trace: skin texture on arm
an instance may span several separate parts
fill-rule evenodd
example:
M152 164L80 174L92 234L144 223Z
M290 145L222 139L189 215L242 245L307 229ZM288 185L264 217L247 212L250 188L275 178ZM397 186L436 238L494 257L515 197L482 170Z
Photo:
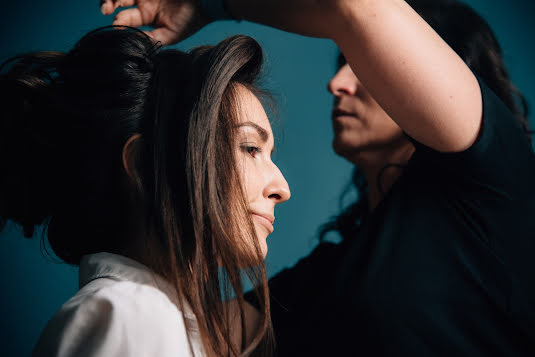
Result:
M235 16L300 34L334 39L359 79L388 114L406 133L418 141L438 151L451 152L463 151L474 143L480 131L482 115L482 101L479 85L474 75L462 60L404 0L341 0L325 1L303 0L287 1L283 0L267 1L228 0L229 11Z
M380 105L405 132L418 141L438 151L454 152L465 150L473 144L480 132L482 113L482 100L479 85L474 75L462 60L408 4L401 0L361 1L362 6L356 6L357 2L347 2L341 13L346 15L343 21L346 25L332 36L361 80Z
M267 25L287 31L309 36L333 39L344 54L348 62L361 81L377 101L400 127L414 139L438 151L451 152L463 151L472 145L477 138L481 126L482 102L479 85L474 75L459 57L409 5L403 0L240 0L227 0L226 4L229 12L235 17ZM166 44L173 43L188 36L210 21L203 15L198 1L192 0L103 0L102 12L109 15L119 6L128 6L138 4L138 8L122 10L116 17L114 24L134 26L151 25L157 28L150 35Z

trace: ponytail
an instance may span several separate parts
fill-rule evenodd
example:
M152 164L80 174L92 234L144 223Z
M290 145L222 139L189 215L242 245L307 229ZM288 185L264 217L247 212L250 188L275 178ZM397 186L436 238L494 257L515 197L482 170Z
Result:
M51 248L58 257L69 264L78 264L82 255L103 251L119 253L118 248L124 243L119 240L128 212L125 178L122 163L122 149L128 137L141 132L147 93L153 69L149 54L154 50L154 42L139 30L126 28L120 31L108 26L85 35L68 53L46 51L16 56L0 66L0 88L3 94L0 101L0 230L9 219L23 227L25 237L32 237L37 227L41 225L44 239L46 233Z
M53 120L58 116L49 100L54 94L54 71L65 56L58 52L40 52L15 57L4 63L1 68L3 73L8 66L10 69L0 75L0 90L3 94L0 98L0 107L3 113L0 118L0 229L9 218L22 226L26 237L32 237L36 225L40 224L54 211L53 204L55 202L57 182L51 172L57 170L58 163L54 159L55 133Z

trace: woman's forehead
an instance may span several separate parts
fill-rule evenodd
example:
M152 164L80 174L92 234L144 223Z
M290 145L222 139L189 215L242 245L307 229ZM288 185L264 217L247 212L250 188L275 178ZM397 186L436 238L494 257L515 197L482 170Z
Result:
M238 85L236 93L236 98L238 109L238 123L244 123L251 122L259 126L269 133L271 133L271 127L266 113L261 102L254 93L243 85Z

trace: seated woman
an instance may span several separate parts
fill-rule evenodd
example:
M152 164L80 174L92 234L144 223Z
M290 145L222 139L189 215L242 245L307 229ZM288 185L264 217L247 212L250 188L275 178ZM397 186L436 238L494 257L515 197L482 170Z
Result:
M214 46L205 46L186 53L175 50L160 51L156 43L139 30L113 27L95 30L81 39L69 53L39 52L19 56L5 63L0 79L3 113L0 123L0 214L2 226L9 219L23 226L26 237L33 236L36 226L43 223L53 252L68 264L79 265L80 290L51 318L34 351L35 356L137 356L238 355L255 350L268 354L272 337L265 270L262 263L267 251L266 238L273 230L274 206L290 198L289 186L270 156L274 146L271 126L260 101L264 97L255 85L262 63L262 52L257 42L245 36L234 36ZM264 308L256 324L246 320L247 307L242 298L242 272L247 273Z
M455 0L323 0L204 0L205 8L192 8L196 0L105 0L101 11L107 14L119 5L139 5L117 13L116 24L155 25L153 36L168 44L189 33L198 21L185 19L194 12L199 20L211 7L214 18L224 8L235 17L306 35L333 39L344 55L340 70L328 85L335 102L332 118L335 151L358 167L355 183L359 189L359 199L326 228L339 231L344 241L338 245L323 245L294 268L283 272L271 280L272 312L279 356L535 356L535 220L535 191L535 162L523 99L507 75L499 44L486 22L472 10Z

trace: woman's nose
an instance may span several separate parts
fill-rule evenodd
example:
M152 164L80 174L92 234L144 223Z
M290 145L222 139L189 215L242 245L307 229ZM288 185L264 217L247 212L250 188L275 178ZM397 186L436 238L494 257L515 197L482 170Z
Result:
M268 183L264 189L264 197L274 200L276 205L277 204L287 201L290 198L291 194L288 183L287 182L280 170L274 163L271 177Z

